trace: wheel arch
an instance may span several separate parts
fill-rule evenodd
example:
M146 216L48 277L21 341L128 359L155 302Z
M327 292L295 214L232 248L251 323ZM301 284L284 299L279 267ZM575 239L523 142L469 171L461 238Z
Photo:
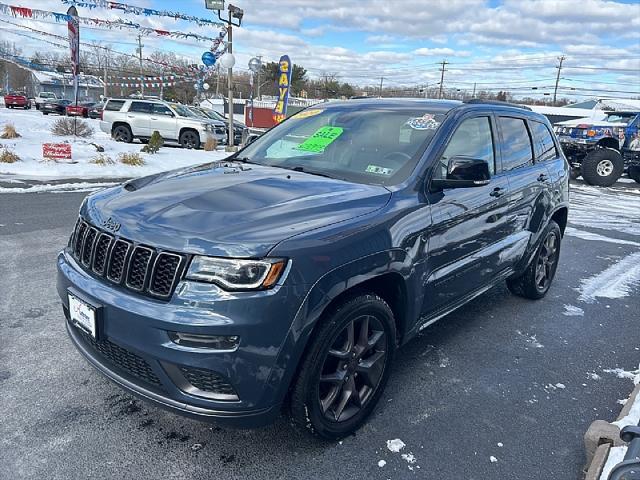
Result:
M127 122L121 121L117 121L113 123L111 127L111 131L112 135L117 127L122 126L127 127L132 133L131 127Z
M619 152L619 141L616 139L612 137L606 137L601 139L600 139L597 144L599 146L603 148L609 148L614 149Z
M336 305L350 297L362 293L374 293L386 301L392 310L396 324L397 343L401 345L412 326L411 318L417 318L416 305L422 304L422 296L410 286L418 282L408 279L410 268L388 268L384 271L378 269L381 261L388 266L395 265L409 266L405 261L406 253L402 249L389 252L382 252L343 266L325 275L313 285L304 300L282 346L276 365L269 381L271 387L277 390L276 396L286 403L290 389L309 348L310 341L321 324L327 312ZM348 277L341 276L348 271Z
M564 235L568 221L568 206L562 206L555 210L551 216L551 220L555 221L559 226L563 237Z

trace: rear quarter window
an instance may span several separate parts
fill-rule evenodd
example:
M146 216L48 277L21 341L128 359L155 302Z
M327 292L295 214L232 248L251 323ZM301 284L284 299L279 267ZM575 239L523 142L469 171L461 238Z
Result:
M552 159L558 156L553 137L547 126L539 122L531 121L529 124L534 141L534 147L536 155L536 161L544 161Z
M125 102L124 100L108 100L106 104L105 105L104 110L111 111L118 111L121 109Z
M502 170L507 171L527 166L533 164L533 149L530 136L525 122L523 119L512 117L503 117L501 116L497 118L501 134Z

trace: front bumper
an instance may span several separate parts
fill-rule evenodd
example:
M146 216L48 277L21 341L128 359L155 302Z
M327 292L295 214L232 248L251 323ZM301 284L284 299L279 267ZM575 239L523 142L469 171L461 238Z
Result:
M281 351L292 321L303 297L296 287L279 286L269 291L236 293L222 292L214 286L181 281L169 303L138 295L94 277L81 268L72 256L62 251L58 257L57 289L68 319L68 290L100 309L99 337L96 341L66 320L66 327L72 342L94 367L127 391L177 413L205 420L215 420L232 426L251 427L267 424L279 414L286 386L281 383L289 376L279 365L278 357L288 353ZM210 335L239 335L240 343L236 351L217 351L177 345L170 340L168 332L196 333ZM232 401L206 397L204 390L189 388L187 376L180 373L181 369L210 372L232 387L238 398Z

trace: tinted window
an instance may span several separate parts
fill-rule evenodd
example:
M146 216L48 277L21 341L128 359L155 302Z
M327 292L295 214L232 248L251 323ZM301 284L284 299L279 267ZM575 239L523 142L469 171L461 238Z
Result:
M153 113L156 114L161 115L172 116L173 112L166 106L161 104L153 104L152 109Z
M124 100L109 100L106 104L104 108L105 110L112 111L119 111L124 104Z
M498 117L498 121L502 134L502 155L503 169L506 171L533 164L533 153L531 141L524 120L510 117Z
M137 102L133 101L129 109L129 112L150 113L151 111L152 104L144 102Z
M486 160L489 165L489 170L492 175L495 173L495 167L493 141L490 121L488 117L478 117L465 120L459 125L448 144L440 160L440 168L436 170L435 174L436 178L446 178L448 161L455 156L462 156Z
M530 122L529 125L530 125L535 142L534 143L536 154L536 161L542 161L552 159L557 157L556 147L551 134L547 126L541 123L535 122Z

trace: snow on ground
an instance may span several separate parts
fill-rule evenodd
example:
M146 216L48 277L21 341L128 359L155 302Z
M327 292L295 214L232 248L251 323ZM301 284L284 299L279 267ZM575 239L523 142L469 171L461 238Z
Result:
M607 461L604 466L602 472L600 476L600 480L608 480L610 473L614 466L623 461L627 450L627 446L611 447L608 456Z
M593 303L598 298L622 298L630 295L634 287L640 285L640 251L624 257L619 261L612 264L603 271L591 277L581 280L581 286L577 289L580 293L579 300L589 303Z
M569 222L574 226L578 225L584 227L618 231L624 233L634 235L640 235L640 188L636 189L614 185L608 188L596 187L579 184L571 185L571 206L569 216ZM577 234L575 229L569 233L584 239L584 235ZM587 239L596 240L592 237Z
M387 443L387 448L392 452L397 453L401 450L406 446L404 442L400 439L394 439L392 440L387 440L386 445Z
M581 230L571 227L567 227L564 234L585 240L597 241L604 242L613 243L621 245L629 245L636 246L640 247L640 243L632 241L613 238L598 234ZM571 214L573 217L573 212Z
M69 192L89 192L116 185L116 182L80 182L76 183L65 183L49 184L35 185L24 188L0 188L0 193L29 193L52 192L60 193Z
M564 310L563 315L568 316L584 316L584 310L576 306L565 304L564 306L565 312Z
M0 131L6 123L12 123L21 137L16 139L0 139L0 145L14 151L22 160L12 164L0 163L0 174L11 174L20 178L27 177L34 178L45 177L49 179L71 178L78 179L103 178L127 178L143 176L158 172L224 158L230 154L220 150L209 152L202 150L187 150L176 147L164 147L157 153L153 155L141 153L147 165L137 167L121 164L101 166L89 163L97 154L96 148L90 143L95 143L104 147L106 155L115 160L119 153L128 152L139 152L143 145L137 142L129 144L114 141L106 134L99 129L99 120L85 119L94 130L93 137L86 139L76 139L72 136L67 137L55 136L50 132L52 124L62 117L55 115L46 116L35 110L0 109ZM72 146L72 163L66 163L42 160L42 143L63 143L68 141Z

